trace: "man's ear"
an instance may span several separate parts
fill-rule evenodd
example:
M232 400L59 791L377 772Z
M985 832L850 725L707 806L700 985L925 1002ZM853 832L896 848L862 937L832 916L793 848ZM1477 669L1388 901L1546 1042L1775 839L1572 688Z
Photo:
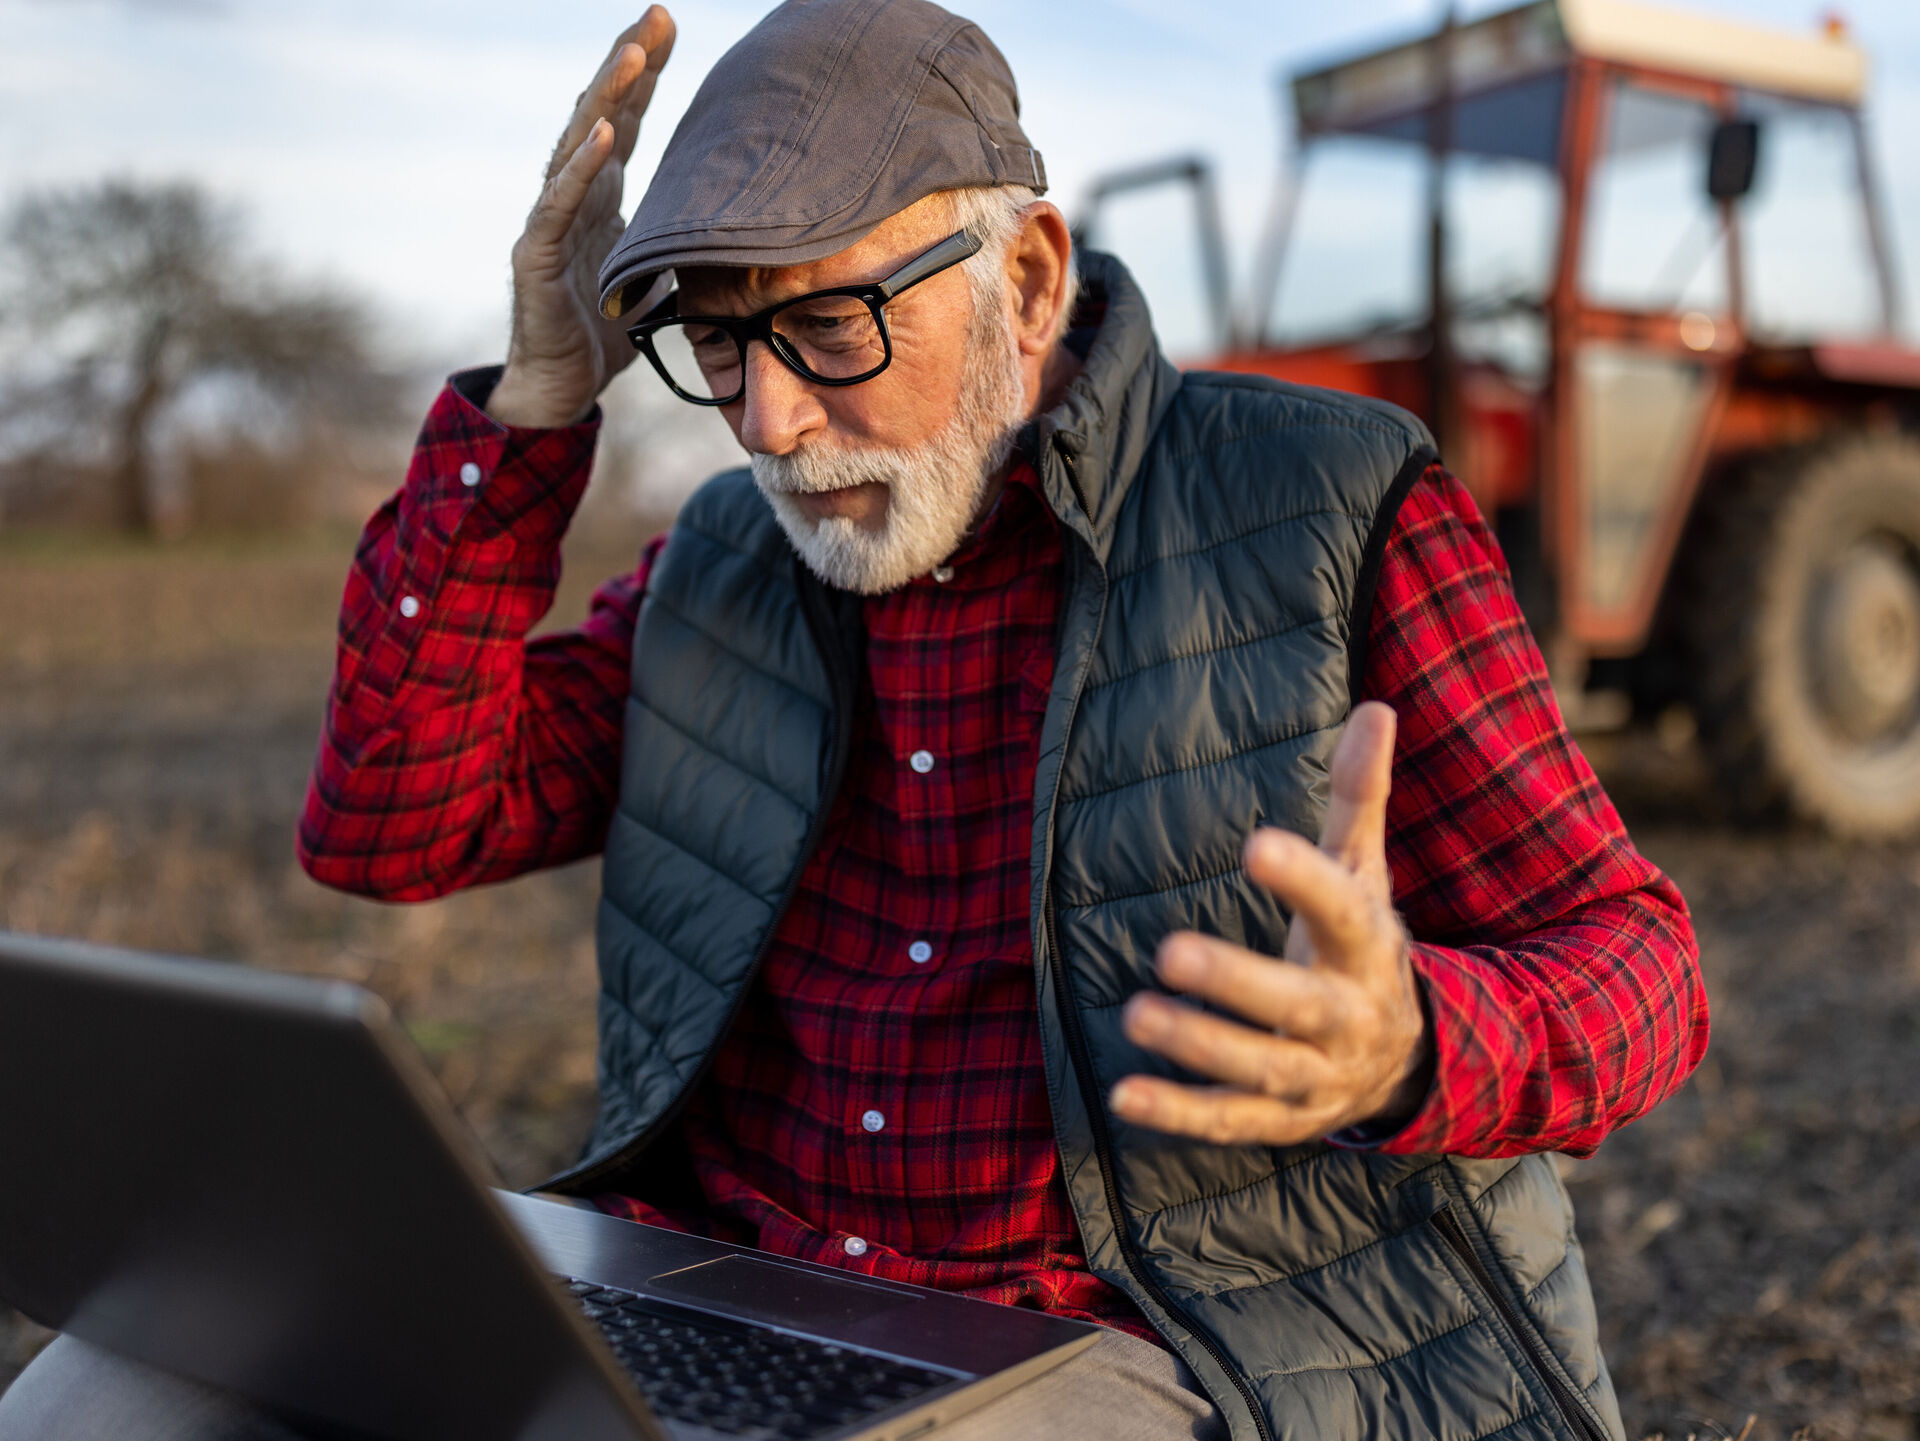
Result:
M1069 227L1060 209L1043 199L1027 208L1019 235L1009 248L1007 262L1009 281L1016 308L1014 322L1022 353L1029 356L1043 355L1051 346L1058 333L1062 307L1066 301L1072 248Z

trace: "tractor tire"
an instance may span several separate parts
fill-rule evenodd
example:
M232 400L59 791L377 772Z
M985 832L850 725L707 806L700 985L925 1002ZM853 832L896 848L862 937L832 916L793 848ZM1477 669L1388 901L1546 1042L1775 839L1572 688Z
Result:
M1882 839L1920 832L1920 440L1892 433L1846 437L1759 459L1706 497L1680 563L1688 569L1679 624L1691 662L1694 710L1706 756L1733 814L1749 820L1793 815L1850 838Z

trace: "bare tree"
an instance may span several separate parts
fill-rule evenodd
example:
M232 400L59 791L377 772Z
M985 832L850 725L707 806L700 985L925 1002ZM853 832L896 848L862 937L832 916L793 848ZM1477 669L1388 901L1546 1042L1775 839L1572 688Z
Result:
M118 520L127 529L151 533L156 523L153 477L155 423L188 386L221 378L293 415L362 412L381 408L392 390L374 357L369 319L356 303L319 287L292 287L246 251L233 216L196 186L109 180L87 186L27 193L0 222L0 326L12 334L15 377L0 390L0 402L15 418L39 416L43 432L94 437L106 454Z

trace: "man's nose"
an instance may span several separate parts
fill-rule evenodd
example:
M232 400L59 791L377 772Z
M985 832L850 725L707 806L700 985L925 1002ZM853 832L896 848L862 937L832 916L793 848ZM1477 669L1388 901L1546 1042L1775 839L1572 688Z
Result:
M739 442L751 453L780 455L790 452L811 432L826 427L827 417L817 395L805 381L781 362L764 342L755 341L747 345L741 417L738 426Z

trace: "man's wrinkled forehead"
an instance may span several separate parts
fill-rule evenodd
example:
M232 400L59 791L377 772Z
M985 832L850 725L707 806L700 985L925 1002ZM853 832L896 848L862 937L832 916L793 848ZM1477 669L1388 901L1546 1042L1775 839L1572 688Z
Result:
M883 220L862 238L835 254L805 263L776 267L688 266L676 271L675 282L681 292L681 313L748 314L785 299L819 290L878 282L951 233L955 225L953 201L947 193L930 195Z

